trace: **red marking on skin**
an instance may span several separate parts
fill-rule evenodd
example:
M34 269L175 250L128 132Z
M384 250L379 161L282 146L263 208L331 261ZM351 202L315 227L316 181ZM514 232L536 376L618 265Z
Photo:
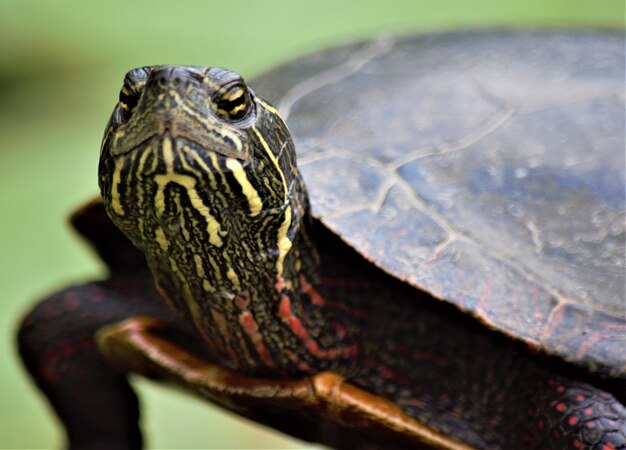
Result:
M378 371L379 373L383 378L392 379L396 376L395 375L393 371L385 367L380 367Z
M577 424L579 420L579 418L575 416L570 416L568 420L568 424L571 426L573 426Z
M279 315L283 322L287 323L294 334L302 340L306 349L314 356L321 359L336 359L341 356L353 356L355 351L359 351L356 346L350 346L328 349L320 349L319 345L309 334L297 317L293 315L290 298L286 295L282 295L279 307Z
M572 442L573 446L577 449L584 449L585 447L585 446L582 441L578 440L579 439L574 439Z
M593 412L593 408L591 407L589 407L583 410L583 411L585 415L590 416Z
M337 359L338 353L336 349L325 350L323 351L319 348L319 344L314 340L309 337L307 331L303 330L304 332L298 336L304 340L305 347L309 352L315 356L325 359Z
M258 326L255 321L252 315L249 311L245 311L240 317L240 322L244 327L246 331L248 334L252 334L258 332Z
M596 423L592 421L593 422L588 422L584 425L588 428L592 429L596 427Z
M243 311L239 317L239 322L242 326L245 332L252 341L259 356L267 367L274 368L275 365L266 346L265 347L263 336L258 331L259 328L255 320L250 311Z
M219 313L217 310L211 309L211 315L222 338L225 344L228 355L229 356L234 368L238 368L240 366L240 362L239 358L237 354L233 349L228 328L227 322L223 314ZM211 342L211 340L205 335L205 339Z
M291 317L292 313L291 309L291 305L289 297L285 295L281 296L281 301L279 307L279 315L283 320L287 320Z
M288 319L293 332L298 336L302 338L303 339L308 339L308 332L303 326L300 320L295 317L291 317ZM307 342L307 345L311 343ZM316 345L317 347L317 343L313 343Z
M243 310L247 309L249 306L251 301L249 297L244 298L242 297L236 297L235 301L235 305L239 308Z
M585 400L585 396L581 394L579 394L576 396L576 400L579 402L581 402Z
M564 412L566 409L566 405L564 403L560 402L556 404L555 409L560 412Z
M282 292L284 288L284 278L281 276L279 276L275 285L277 292Z
M537 421L537 426L538 430L543 430L545 424L542 418Z
M298 361L298 365L297 363L299 369L304 372L309 372L311 371L311 367L307 363L302 361Z
M302 292L309 297L313 305L320 306L320 307L325 305L325 300L317 291L306 279L304 275L300 274L299 279Z
M603 444L602 450L615 450L615 447L613 443L606 443L608 444Z
M565 386L561 385L558 385L555 390L559 393L563 393L565 390Z

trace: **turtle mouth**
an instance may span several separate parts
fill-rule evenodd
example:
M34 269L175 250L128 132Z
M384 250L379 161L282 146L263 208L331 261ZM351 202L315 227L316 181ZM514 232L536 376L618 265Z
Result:
M152 141L156 139L160 141L167 139L175 139L182 138L207 152L211 152L216 151L206 144L206 140L204 140L188 126L182 126L177 122L171 120L155 122L129 137L125 138L126 133L122 129L122 133L117 133L114 137L110 152L113 157L125 155L138 151L144 148Z
M145 146L147 142L155 138L163 140L168 137L175 139L182 138L207 152L212 152L224 157L247 161L254 153L241 130L218 121L200 120L196 117L184 114L180 111L167 109L163 112L152 109L136 113L125 123L119 126L113 134L109 147L110 154L115 157L126 154Z

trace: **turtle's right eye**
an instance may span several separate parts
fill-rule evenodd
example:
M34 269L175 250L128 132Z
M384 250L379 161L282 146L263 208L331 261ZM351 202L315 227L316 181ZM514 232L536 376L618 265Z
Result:
M126 86L126 83L120 91L119 98L119 105L120 109L124 112L127 117L131 115L135 110L138 103L139 95L137 91Z
M150 67L141 67L128 72L125 77L123 85L120 91L118 104L125 118L129 117L134 113L138 103L141 91L147 80L147 76L150 71Z

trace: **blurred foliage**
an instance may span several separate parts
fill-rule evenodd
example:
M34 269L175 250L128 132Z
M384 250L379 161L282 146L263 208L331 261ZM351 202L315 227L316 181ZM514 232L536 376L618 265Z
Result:
M64 218L74 207L97 193L96 170L100 137L124 73L132 67L162 63L227 66L249 78L279 62L325 46L382 33L483 26L565 26L624 27L624 0L574 0L478 1L424 0L350 1L240 0L236 2L198 1L48 1L0 0L0 221L0 284L4 293L0 308L0 387L0 448L48 448L60 442L59 428L20 370L13 347L13 335L20 315L33 300L63 285L103 275L103 268L67 231ZM158 448L279 448L292 448L301 444L237 421L198 401L140 381L149 445Z

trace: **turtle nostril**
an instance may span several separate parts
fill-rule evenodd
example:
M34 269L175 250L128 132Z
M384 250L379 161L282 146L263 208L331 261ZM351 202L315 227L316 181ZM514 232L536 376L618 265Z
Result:
M160 89L169 89L173 88L177 90L187 88L189 84L191 75L184 67L163 66L156 69L153 73L153 83Z

